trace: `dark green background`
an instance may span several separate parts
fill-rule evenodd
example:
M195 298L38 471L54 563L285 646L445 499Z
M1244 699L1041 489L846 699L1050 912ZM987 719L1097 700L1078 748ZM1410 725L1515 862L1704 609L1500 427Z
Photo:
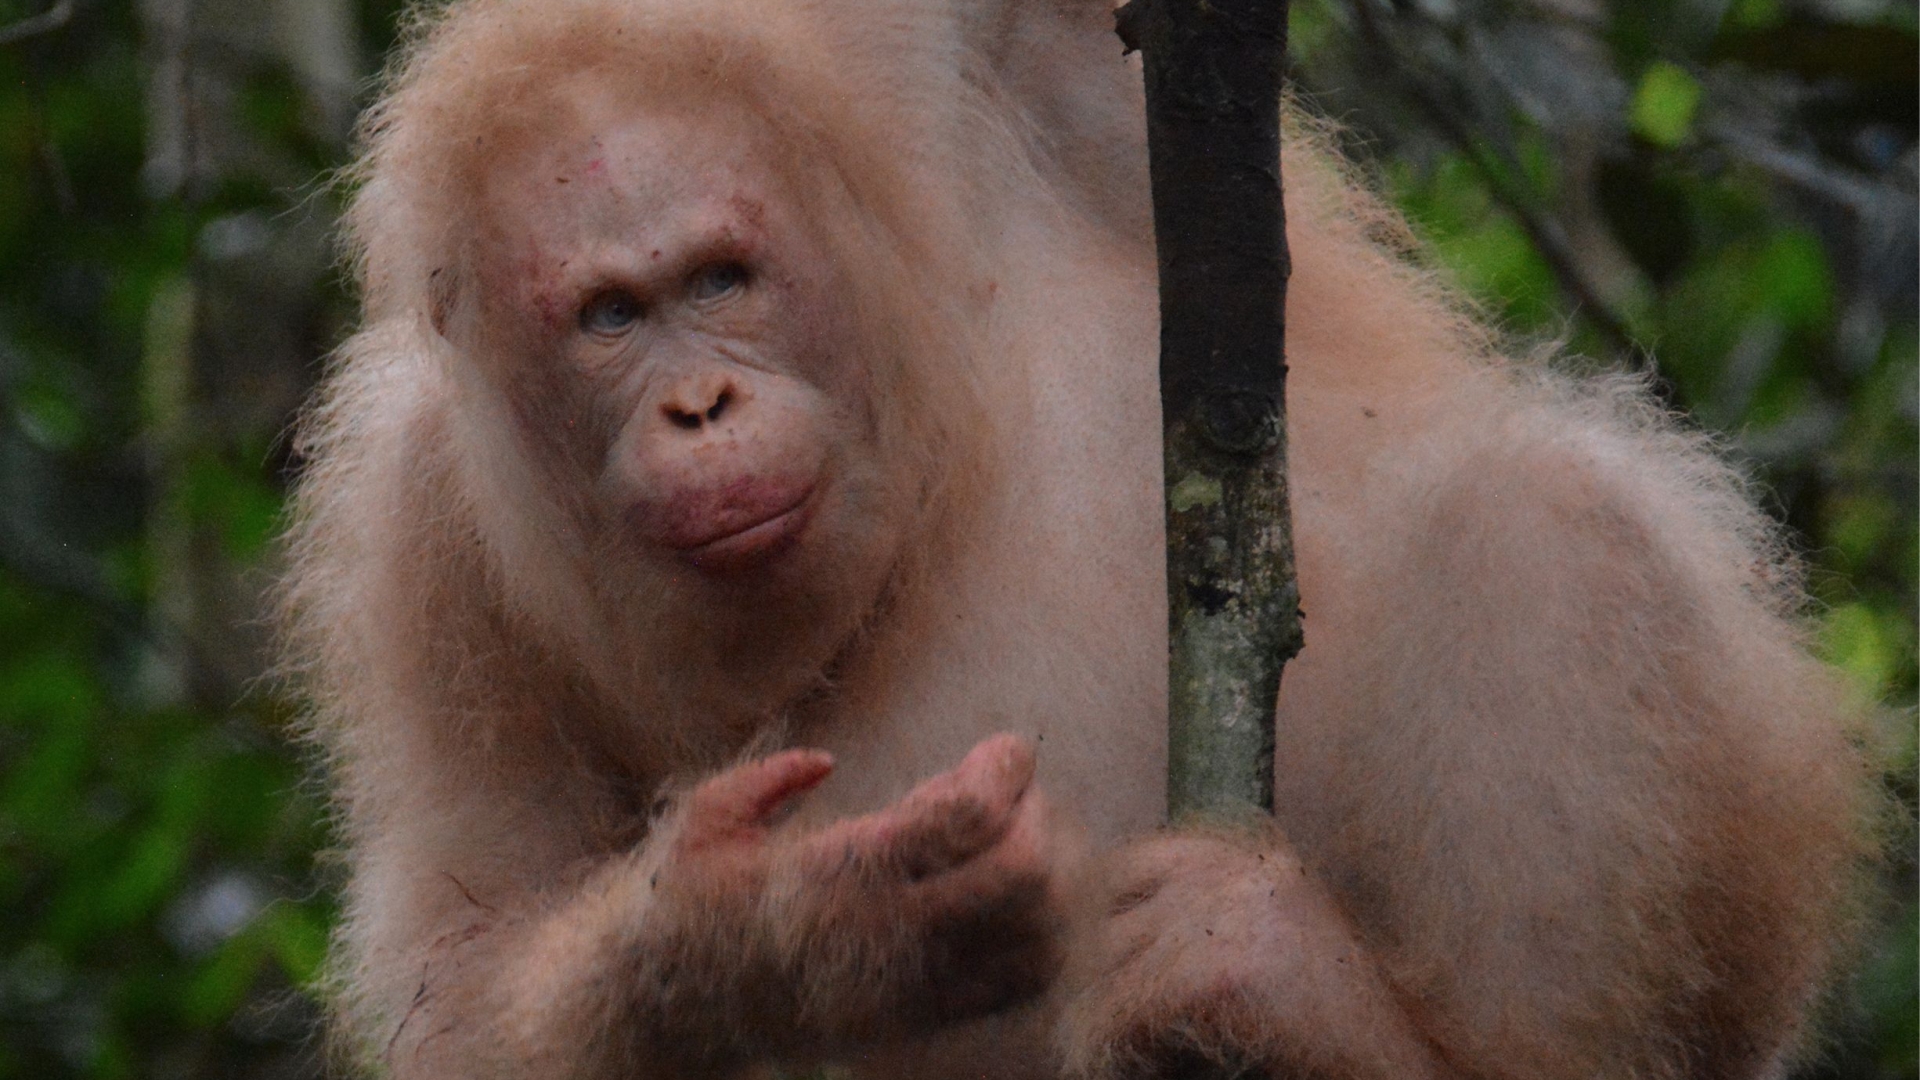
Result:
M260 615L292 453L282 433L352 311L327 243L338 199L317 179L344 161L346 128L394 31L390 0L81 0L64 26L0 44L0 1077L313 1077L319 1070L310 993L333 912L320 801L284 734L291 706L262 675L269 655ZM1914 804L1916 477L1915 9L1909 4L1764 0L1495 3L1298 0L1293 19L1301 85L1432 241L1444 267L1521 341L1561 338L1593 364L1639 366L1653 350L1662 389L1752 467L1810 563L1821 647L1884 712L1888 784L1904 807ZM1915 1078L1916 970L1912 832L1894 822L1881 927L1830 1008L1834 1038L1810 1076ZM0 37L38 11L44 0L0 0Z

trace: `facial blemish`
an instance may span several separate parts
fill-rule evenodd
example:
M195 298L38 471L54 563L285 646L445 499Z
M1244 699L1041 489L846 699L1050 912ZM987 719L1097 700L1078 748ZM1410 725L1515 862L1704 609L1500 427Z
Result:
M519 260L519 280L527 283L524 294L530 309L544 323L557 329L571 319L572 304L563 279L563 271L570 261L554 259L548 252L535 249Z
M738 216L741 222L749 229L756 232L764 229L766 213L765 205L761 201L742 195L735 195L729 201L729 206Z
M531 299L533 309L541 321L551 327L559 327L564 322L563 306L554 291L542 289L534 293Z

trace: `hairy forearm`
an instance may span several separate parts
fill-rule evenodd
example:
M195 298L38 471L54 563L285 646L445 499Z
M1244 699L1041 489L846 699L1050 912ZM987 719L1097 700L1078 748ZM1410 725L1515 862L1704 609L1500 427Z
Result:
M670 937L671 913L655 902L647 885L661 859L652 843L610 859L578 884L518 904L490 905L472 922L445 930L400 953L395 963L420 975L416 986L403 986L394 1000L405 1003L398 1015L389 1015L382 1056L390 1073L397 1078L455 1076L532 1078L617 1075L645 1067L648 1076L692 1075L676 1058L679 1049L653 1037L635 1020L665 1015L658 981L645 976L661 966L661 941Z
M1044 991L1057 963L1055 918L1040 800L1025 797L1033 762L1024 743L989 739L956 770L928 782L890 809L811 832L770 828L780 804L821 780L831 763L822 755L797 750L729 770L688 793L636 850L608 858L571 888L554 888L510 915L501 914L425 945L426 973L388 1055L398 1075L551 1077L714 1076L750 1062L816 1060L993 1011Z

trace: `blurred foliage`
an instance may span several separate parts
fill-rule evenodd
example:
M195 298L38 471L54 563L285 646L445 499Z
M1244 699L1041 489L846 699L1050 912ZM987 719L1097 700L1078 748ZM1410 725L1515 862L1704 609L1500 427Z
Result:
M265 670L260 611L289 454L281 433L351 313L325 243L335 208L315 181L344 156L344 128L392 34L396 0L0 1L0 913L0 1077L311 1077L320 1074L309 995L331 915L321 816ZM1519 338L1559 338L1598 364L1649 367L1663 392L1749 460L1809 558L1822 647L1870 701L1888 702L1889 786L1913 807L1920 442L1916 441L1915 9L1873 0L1392 0L1294 0L1294 42L1301 85L1322 110L1341 120L1452 274ZM1896 824L1884 929L1834 1008L1835 1044L1808 1076L1914 1078L1917 1019L1913 838Z
M310 984L323 957L332 909L314 861L325 840L320 804L285 733L286 707L263 685L261 605L286 468L280 432L349 314L325 240L334 208L315 195L315 178L339 163L356 86L388 44L383 31L347 44L354 73L345 86L316 89L314 60L274 41L311 12L241 17L214 4L79 2L67 23L0 47L0 913L0 1077L307 1077L320 1075ZM340 5L349 26L391 27L394 5ZM0 36L44 7L40 0L0 0Z

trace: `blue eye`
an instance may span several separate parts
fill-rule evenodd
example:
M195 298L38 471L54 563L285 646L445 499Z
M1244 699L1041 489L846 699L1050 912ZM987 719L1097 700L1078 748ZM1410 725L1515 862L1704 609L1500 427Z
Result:
M625 290L613 289L598 294L583 307L579 317L580 327L586 332L606 336L617 336L627 331L644 318L644 307L637 297Z
M696 273L691 289L692 297L697 301L711 301L725 297L744 287L749 282L750 274L746 267L735 261L710 266Z

